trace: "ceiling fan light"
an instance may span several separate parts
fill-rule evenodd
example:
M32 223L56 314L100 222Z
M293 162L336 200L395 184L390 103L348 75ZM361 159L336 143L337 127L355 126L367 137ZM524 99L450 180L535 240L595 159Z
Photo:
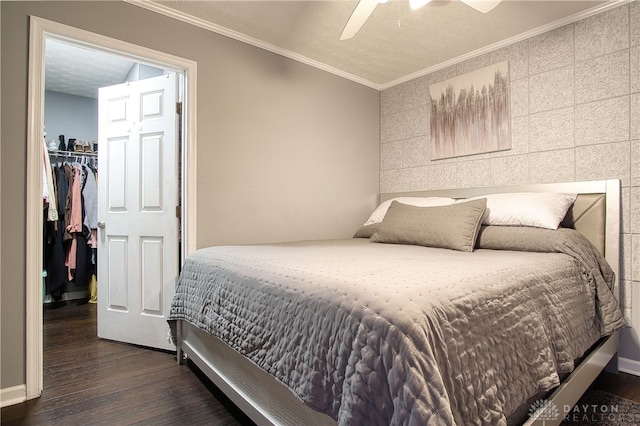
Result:
M415 10L421 7L422 7L431 1L432 0L409 0L409 3L412 10Z

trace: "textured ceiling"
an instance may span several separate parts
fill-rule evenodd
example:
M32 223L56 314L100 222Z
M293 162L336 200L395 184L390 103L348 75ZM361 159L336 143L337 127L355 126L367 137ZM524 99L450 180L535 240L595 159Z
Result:
M97 88L123 83L134 62L112 55L76 46L52 39L46 39L45 86L46 90L92 98L97 97Z
M412 12L407 0L392 0L384 4L379 4L356 36L350 40L340 41L339 35L358 1L245 1L202 0L198 1L172 0L145 1L127 0L134 4L160 12L321 67L376 88L388 87L442 65L477 53L488 46L505 44L564 25L625 1L579 0L505 0L489 13L483 14L457 0L434 0L422 8Z
M168 1L138 0L124 0L131 3L286 56L377 89L383 89L479 54L485 51L539 34L616 6L630 0L505 0L488 14L483 14L456 0L435 0L417 11L411 11L406 0L394 0L378 5L368 20L354 38L340 42L339 36L357 2L352 0L276 1L172 0ZM45 89L94 98L98 88L123 82L134 63L122 58L50 39L47 43Z

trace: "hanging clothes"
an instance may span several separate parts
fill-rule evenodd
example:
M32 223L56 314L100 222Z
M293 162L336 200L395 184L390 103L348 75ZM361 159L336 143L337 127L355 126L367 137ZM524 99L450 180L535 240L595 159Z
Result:
M97 208L98 202L97 194L98 196L97 183L93 170L86 165L83 165L84 176L85 176L82 192L84 211L84 218L83 223L86 228L90 230L97 230Z
M45 225L45 238L44 263L46 271L45 287L47 292L56 300L60 300L67 289L68 284L72 283L82 287L87 286L95 277L96 269L95 228L97 228L97 187L94 169L89 165L76 162L71 164L65 162L54 167L51 172L58 209L57 221L48 221L49 215L47 211Z
M78 235L82 230L82 212L81 189L81 170L76 164L72 168L73 175L70 192L68 197L69 213L69 223L66 229L71 236L71 245L70 249L67 253L65 264L68 268L69 281L73 279L73 273L72 271L76 269L76 256L78 249Z
M43 177L44 181L43 184L44 195L48 206L47 216L48 221L56 221L58 218L58 213L54 179L47 147L43 138L43 168L44 166Z
M66 197L64 201L65 220L64 223L64 240L71 240L72 236L68 229L71 223L71 215L72 193L74 175L72 166L66 162L62 167L67 181L67 190Z
M68 280L67 270L65 266L66 253L69 245L65 238L65 210L61 208L58 212L58 220L51 222L48 228L48 235L45 241L48 245L47 254L44 264L47 271L46 284L46 291L54 297L54 299L59 299L65 291L65 286ZM53 168L53 172L55 176L57 201L57 206L65 206L68 193L68 180L63 166Z

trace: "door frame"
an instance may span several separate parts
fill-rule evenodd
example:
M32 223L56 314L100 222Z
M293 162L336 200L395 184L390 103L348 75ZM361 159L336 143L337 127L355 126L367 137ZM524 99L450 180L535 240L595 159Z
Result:
M44 120L45 68L46 39L56 39L91 49L121 56L134 61L174 71L183 75L182 139L180 157L182 163L181 206L181 261L195 250L196 236L196 93L197 62L69 26L31 15L30 22L27 128L26 187L26 269L25 273L26 309L26 354L25 359L26 381L25 386L26 400L40 397L43 387L43 358L42 273L42 247L43 241L42 228L43 212L42 207L43 179L42 155Z

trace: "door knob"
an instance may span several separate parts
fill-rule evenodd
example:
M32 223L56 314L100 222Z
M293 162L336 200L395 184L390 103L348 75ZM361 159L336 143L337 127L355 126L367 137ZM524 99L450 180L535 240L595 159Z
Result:
M106 225L105 221L99 221L97 224L99 228L104 229Z

